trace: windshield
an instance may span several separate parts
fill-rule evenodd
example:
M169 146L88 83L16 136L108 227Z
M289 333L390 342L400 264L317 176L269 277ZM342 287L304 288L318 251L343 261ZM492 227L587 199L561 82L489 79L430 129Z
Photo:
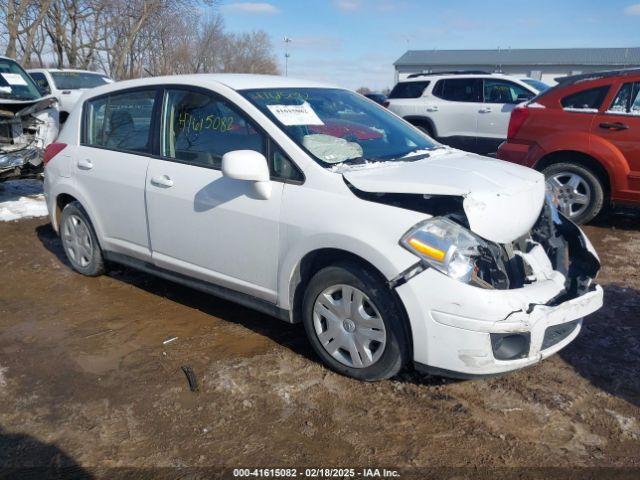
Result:
M304 88L246 90L241 93L258 108L273 120L299 145L324 165L346 162L353 163L364 163L368 161L379 161L398 160L411 153L436 147L436 143L383 108L350 91L339 89Z
M529 78L525 78L527 79L522 79L523 82L531 86L540 92L547 91L550 87L550 86L541 81Z
M33 100L41 98L40 92L33 80L15 61L8 59L0 59L0 98L9 98L19 100Z
M50 72L51 75L57 89L62 90L87 89L103 85L109 83L109 79L103 75L94 73L66 71L60 72Z

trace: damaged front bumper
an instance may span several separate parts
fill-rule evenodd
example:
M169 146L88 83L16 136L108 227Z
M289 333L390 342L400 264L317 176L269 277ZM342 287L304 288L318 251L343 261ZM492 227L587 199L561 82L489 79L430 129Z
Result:
M36 176L42 173L42 163L43 149L36 147L27 147L15 151L4 153L0 153L0 181L15 178L24 178Z
M564 265L535 272L537 279L518 288L488 289L462 283L430 268L396 287L396 291L404 305L411 323L414 361L417 369L440 375L464 378L499 374L532 365L555 353L567 345L580 333L582 318L596 311L603 305L603 289L591 282L600 267L595 251L580 229L564 218L558 228L566 243Z
M29 101L9 101L5 104L0 100L0 182L9 179L34 177L40 175L43 170L43 155L45 147L54 141L58 134L59 128L59 113L56 103L56 99L51 96Z

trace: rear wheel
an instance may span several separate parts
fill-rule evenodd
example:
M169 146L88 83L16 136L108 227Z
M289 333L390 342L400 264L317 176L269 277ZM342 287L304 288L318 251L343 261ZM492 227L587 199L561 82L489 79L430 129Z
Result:
M427 124L414 124L415 127L427 135L432 138L435 138L434 133L432 127Z
M558 202L558 207L562 213L576 223L580 224L588 222L594 218L601 212L604 202L604 191L601 181L591 170L578 164L561 162L551 165L543 170L548 187L552 191Z
M389 378L396 374L409 359L409 350L404 317L391 293L382 280L356 263L346 262L320 270L313 276L306 289L303 305L303 323L310 342L325 364L335 371L357 379L371 381Z
M88 216L79 202L73 201L65 206L62 212L60 224L60 235L64 251L73 268L80 273L89 276L98 276L105 272L103 256L94 230Z

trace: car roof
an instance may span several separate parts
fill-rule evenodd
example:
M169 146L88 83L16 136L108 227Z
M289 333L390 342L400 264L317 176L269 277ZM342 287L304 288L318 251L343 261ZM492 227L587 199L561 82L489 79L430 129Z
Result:
M244 74L206 74L194 74L152 77L121 81L97 87L91 90L92 96L128 88L169 84L184 84L196 86L218 86L223 85L234 90L262 89L275 88L342 88L332 84L288 77L272 75Z
M493 73L489 72L483 73L445 72L434 72L436 73L414 74L412 76L398 81L398 83L403 83L423 81L436 78L483 78L492 77L496 78L519 79L519 77L501 73Z
M94 74L107 77L106 73L87 70L78 69L60 68L29 68L26 72L66 72L85 73Z
M619 77L636 76L640 75L640 68L636 67L613 70L599 71L569 76L555 78L556 82L561 85L570 85L583 82L605 78Z

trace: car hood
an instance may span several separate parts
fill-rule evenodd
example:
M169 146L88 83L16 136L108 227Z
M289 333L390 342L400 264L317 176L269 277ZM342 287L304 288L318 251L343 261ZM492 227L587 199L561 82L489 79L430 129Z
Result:
M399 193L433 195L453 195L463 197L463 207L472 231L491 242L509 243L530 231L540 214L545 199L545 183L543 174L529 168L451 149L441 149L431 152L429 158L413 161L400 161L370 164L359 168L355 166L341 172L345 179L357 189L372 193Z
M0 98L0 116L11 117L20 117L41 111L57 103L57 100L54 96L50 95L38 99L26 100Z

